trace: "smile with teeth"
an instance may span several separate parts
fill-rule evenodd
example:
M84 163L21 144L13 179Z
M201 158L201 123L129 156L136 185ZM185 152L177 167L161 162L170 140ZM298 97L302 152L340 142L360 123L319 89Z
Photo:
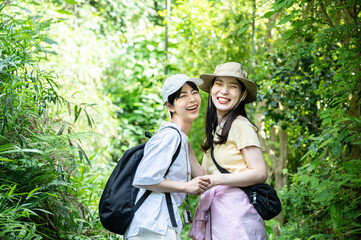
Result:
M192 111L197 109L198 105L194 105L192 106L187 108L188 111Z
M219 102L224 102L224 103L232 101L230 99L221 97L219 97L217 98Z

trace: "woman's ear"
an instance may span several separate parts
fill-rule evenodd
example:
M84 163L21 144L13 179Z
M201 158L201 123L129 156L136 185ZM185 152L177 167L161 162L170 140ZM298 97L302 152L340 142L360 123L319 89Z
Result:
M165 104L168 110L168 111L173 113L174 112L174 108L169 102L165 102L167 103Z
M247 89L246 89L243 94L243 95L240 100L240 102L244 101L247 96L248 92Z

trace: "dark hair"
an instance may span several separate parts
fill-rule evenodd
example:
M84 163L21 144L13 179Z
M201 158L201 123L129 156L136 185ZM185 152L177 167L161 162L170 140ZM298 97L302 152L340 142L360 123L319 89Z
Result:
M182 87L179 89L174 93L169 96L168 97L168 103L172 105L173 106L175 100L179 98L181 93ZM188 84L192 89L197 91L199 92L198 88L194 82L187 81L186 84ZM172 111L171 114L172 116Z
M205 122L205 140L203 145L201 146L203 151L205 152L214 144L223 144L227 141L230 129L234 120L240 115L248 119L247 114L245 108L245 102L243 101L238 104L234 109L229 112L224 116L223 116L221 120L225 119L225 121L221 134L216 134L219 138L218 142L213 140L214 136L212 135L216 132L216 128L218 125L218 121L216 108L213 102L210 93L208 97L208 102L206 115ZM241 92L246 89L245 85L240 81L238 80L241 86ZM211 84L211 88L215 81L215 77ZM252 125L254 125L258 129L254 124L250 121Z

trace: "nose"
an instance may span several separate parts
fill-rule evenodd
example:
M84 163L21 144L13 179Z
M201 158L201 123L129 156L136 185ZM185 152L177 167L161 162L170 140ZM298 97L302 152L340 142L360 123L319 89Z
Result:
M191 94L190 98L190 102L195 102L196 100L195 96L192 94Z
M221 93L224 94L228 94L228 90L229 88L228 84L224 84L221 89Z

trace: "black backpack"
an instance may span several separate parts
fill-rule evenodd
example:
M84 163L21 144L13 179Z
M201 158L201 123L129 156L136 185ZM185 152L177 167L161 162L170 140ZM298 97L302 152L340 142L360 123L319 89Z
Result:
M128 226L131 222L134 214L141 205L151 193L151 191L147 190L138 201L135 205L135 203L139 188L137 188L132 185L135 173L138 166L143 157L145 144L144 143L127 150L117 164L110 177L109 178L101 197L99 204L99 213L101 222L104 228L112 232L122 235L124 234ZM165 193L166 197L167 205L173 227L177 226L173 210L170 193ZM166 176L169 170L169 169L179 154L181 146L181 136L178 130L173 127L165 127L168 128L172 128L176 130L180 136L180 143L165 174ZM145 136L149 138L153 135L146 131Z

